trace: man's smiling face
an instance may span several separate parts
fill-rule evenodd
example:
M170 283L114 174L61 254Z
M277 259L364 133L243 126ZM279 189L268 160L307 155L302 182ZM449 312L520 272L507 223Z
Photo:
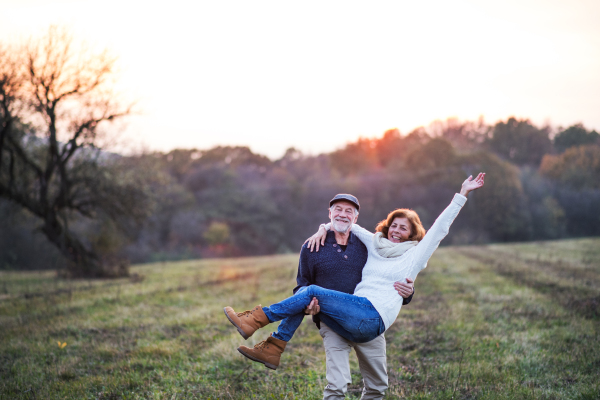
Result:
M329 213L329 217L331 221L333 229L338 232L344 234L348 232L351 227L353 223L356 223L358 217L358 213L355 206L351 203L346 201L338 201L333 204L330 208Z

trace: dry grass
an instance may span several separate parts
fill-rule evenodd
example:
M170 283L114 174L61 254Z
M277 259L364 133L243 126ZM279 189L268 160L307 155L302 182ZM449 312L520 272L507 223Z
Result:
M297 255L252 258L191 261L135 266L133 278L107 281L61 281L51 273L0 273L0 399L149 399L319 399L325 383L324 354L319 333L307 319L289 345L277 372L245 360L235 349L243 341L221 313L224 305L249 308L260 302L268 304L290 294L295 282ZM438 250L427 269L417 278L415 298L387 333L390 386L386 398L433 399L600 399L600 344L598 302L600 295L600 239L574 240L508 245L449 247ZM348 397L359 398L362 384L355 356L351 360L353 382ZM265 338L270 331L262 330L249 339L251 345ZM60 350L57 341L68 343Z

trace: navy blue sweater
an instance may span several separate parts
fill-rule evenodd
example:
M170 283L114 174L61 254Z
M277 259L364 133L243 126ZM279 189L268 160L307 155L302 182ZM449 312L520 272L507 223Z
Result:
M306 244L302 246L300 257L297 278L297 286L293 289L294 293L304 286L317 285L327 289L353 294L357 285L362 279L362 271L367 260L368 255L366 247L354 234L350 232L346 250L342 250L336 241L334 232L329 230L324 245L319 250L311 253Z

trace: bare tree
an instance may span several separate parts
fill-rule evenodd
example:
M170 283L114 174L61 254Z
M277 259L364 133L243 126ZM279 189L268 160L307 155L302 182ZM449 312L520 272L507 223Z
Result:
M57 246L69 262L68 271L75 276L103 276L127 273L122 261L104 258L69 229L69 220L77 215L89 218L108 217L116 222L143 217L145 193L139 182L129 176L130 171L119 167L119 157L101 151L98 144L102 135L101 126L131 113L131 106L122 106L114 92L115 60L107 52L95 53L82 44L77 46L71 35L63 29L51 27L43 38L19 47L0 47L0 194L25 208L42 220L41 230L50 241Z

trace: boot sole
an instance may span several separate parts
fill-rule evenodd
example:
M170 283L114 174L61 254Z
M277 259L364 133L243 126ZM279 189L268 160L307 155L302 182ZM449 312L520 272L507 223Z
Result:
M278 366L256 358L244 352L239 348L237 350L243 355L253 361L261 363L266 367L272 369L272 370L276 370Z
M226 310L226 308L223 309L223 310L227 318L233 326L235 326L238 331L242 337L246 340L250 337L250 336L245 333L235 322L231 319Z

